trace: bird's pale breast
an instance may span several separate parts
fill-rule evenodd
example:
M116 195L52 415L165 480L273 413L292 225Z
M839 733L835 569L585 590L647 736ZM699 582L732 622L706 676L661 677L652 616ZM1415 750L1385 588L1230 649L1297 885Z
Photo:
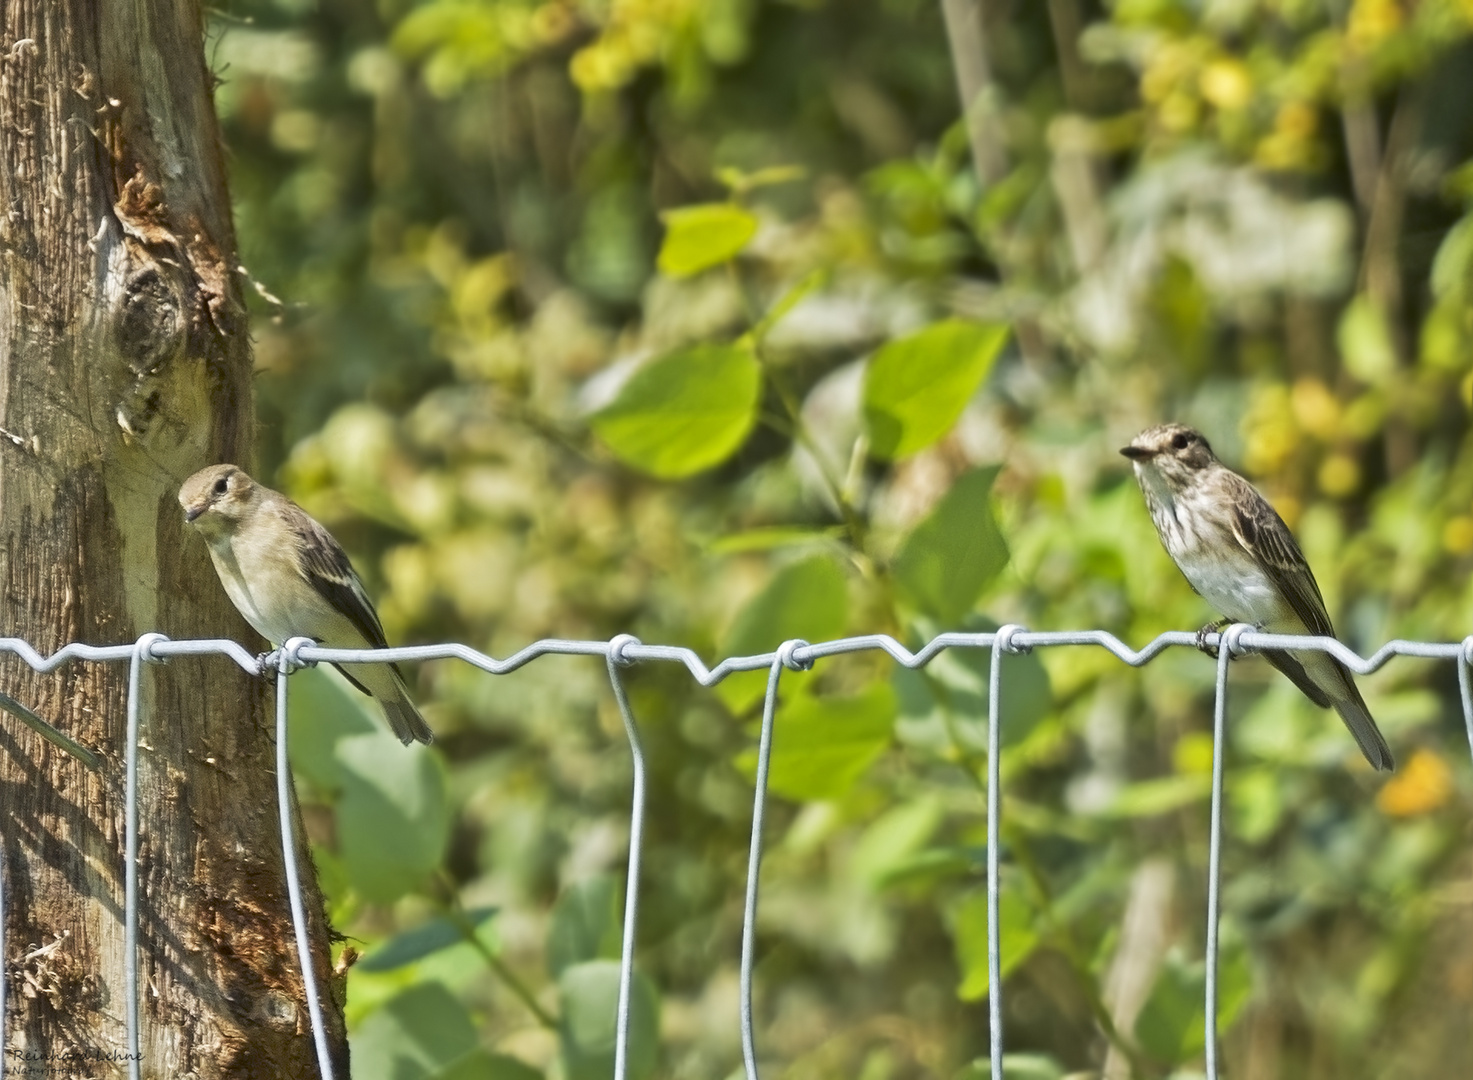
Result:
M1219 612L1234 621L1274 626L1283 620L1287 607L1279 590L1250 556L1240 550L1209 549L1200 545L1184 549L1176 561L1193 588Z
M1297 622L1284 596L1253 556L1241 546L1233 532L1227 516L1233 512L1230 504L1209 494L1180 493L1173 498L1165 492L1145 487L1151 515L1167 551L1194 589L1220 614L1236 622L1260 624L1270 629L1292 630L1290 623Z
M307 636L326 644L358 648L363 639L347 618L339 614L322 600L297 570L294 557L274 545L243 542L239 530L234 536L223 536L210 543L211 554L223 585L233 603L254 629L273 644L279 645L295 636ZM272 533L251 530L246 535L273 537Z

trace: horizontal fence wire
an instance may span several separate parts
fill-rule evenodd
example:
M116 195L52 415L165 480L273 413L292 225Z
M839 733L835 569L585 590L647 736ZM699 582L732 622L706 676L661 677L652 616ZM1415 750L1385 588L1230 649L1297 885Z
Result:
M493 675L506 675L546 655L598 656L605 660L613 696L624 722L632 758L633 789L616 1035L614 1080L626 1080L646 787L645 761L638 727L620 673L638 662L681 663L700 685L710 687L736 671L769 671L758 750L740 960L740 1024L746 1077L759 1077L752 1005L756 923L768 773L782 672L807 670L824 657L880 650L907 668L922 668L945 649L990 650L987 775L987 877L990 1063L993 1080L1003 1079L1003 1023L999 904L1000 738L1004 705L1001 657L1043 647L1098 646L1132 667L1141 667L1171 647L1203 648L1217 652L1208 869L1204 1056L1207 1080L1217 1080L1217 967L1225 732L1229 660L1248 653L1283 651L1328 653L1358 675L1370 675L1396 656L1455 661L1467 738L1473 754L1473 634L1459 642L1440 643L1393 640L1365 659L1334 638L1268 634L1238 623L1218 633L1166 632L1136 651L1105 630L1033 632L1012 624L989 633L942 633L914 653L889 635L866 635L813 644L791 639L767 654L728 658L709 668L692 649L646 644L625 633L607 641L540 639L501 661L460 643L368 650L324 649L308 638L294 638L278 650L258 658L233 640L174 640L152 632L127 645L101 646L73 643L47 656L19 638L0 638L0 653L14 654L38 672L49 672L70 661L129 663L125 796L125 1019L130 1080L141 1075L137 923L137 752L143 711L141 666L179 656L223 656L253 675L276 673L277 792L284 865L298 955L321 1078L334 1078L299 880L292 815L292 787L287 758L288 675L319 663L348 664L458 659ZM7 856L0 846L0 959L4 958ZM0 984L0 1080L5 1068L5 986Z

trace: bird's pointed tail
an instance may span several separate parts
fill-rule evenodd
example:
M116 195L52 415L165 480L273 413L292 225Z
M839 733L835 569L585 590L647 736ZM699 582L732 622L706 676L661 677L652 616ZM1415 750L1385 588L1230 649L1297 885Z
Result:
M1288 677L1308 698L1321 707L1333 707L1340 716L1369 763L1378 770L1391 771L1395 764L1391 751L1368 709L1350 672L1337 660L1324 654L1269 652L1264 655L1272 665Z
M355 665L334 665L355 688L379 701L394 735L405 745L415 742L428 743L433 742L433 733L411 699L399 668L393 664L356 665L358 670L351 670Z
M1358 691L1347 672L1345 680L1351 690L1348 696L1334 701L1334 707L1355 739L1368 762L1377 770L1392 771L1396 764L1391 751Z
M394 693L386 693L380 696L380 700L393 733L403 744L408 745L412 742L431 743L434 737L430 728L412 701L397 665L389 665L388 669L392 675Z

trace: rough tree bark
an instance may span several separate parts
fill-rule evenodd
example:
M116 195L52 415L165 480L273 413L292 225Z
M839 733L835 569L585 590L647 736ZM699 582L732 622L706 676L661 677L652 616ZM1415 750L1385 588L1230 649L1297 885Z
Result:
M6 0L0 12L0 481L0 634L22 637L47 653L70 641L122 643L155 629L175 638L221 636L257 643L216 582L202 543L186 533L175 495L182 478L205 464L229 460L249 468L254 425L250 349L197 0ZM316 1065L284 887L275 804L270 688L219 657L147 666L140 771L140 965L143 1074L160 1077L315 1076ZM8 718L0 718L0 832L6 888L7 1065L18 1072L20 1052L55 1075L97 1076L124 1066L65 1060L125 1052L122 911L126 665L73 664L44 676L7 657L0 666L0 686L107 759L96 774ZM327 935L316 885L308 885L319 984L330 987ZM340 1076L347 1073L341 1008L325 1003Z

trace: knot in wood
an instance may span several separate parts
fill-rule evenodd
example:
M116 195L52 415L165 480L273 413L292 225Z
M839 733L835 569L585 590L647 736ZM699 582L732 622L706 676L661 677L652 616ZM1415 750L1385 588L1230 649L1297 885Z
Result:
M150 262L127 275L115 314L115 338L121 356L136 375L152 373L182 350L187 330L184 299L178 283L159 266Z

